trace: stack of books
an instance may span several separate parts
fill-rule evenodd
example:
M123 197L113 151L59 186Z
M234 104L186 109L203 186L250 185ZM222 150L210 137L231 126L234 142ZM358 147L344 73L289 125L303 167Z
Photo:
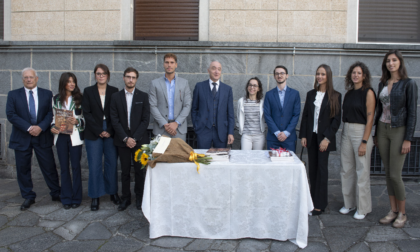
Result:
M206 153L207 156L212 157L212 160L210 161L221 162L227 162L229 161L230 153L231 148L210 148Z

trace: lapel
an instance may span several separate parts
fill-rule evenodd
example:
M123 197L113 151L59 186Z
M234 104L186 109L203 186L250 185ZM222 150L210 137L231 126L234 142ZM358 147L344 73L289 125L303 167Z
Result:
M278 88L276 87L273 91L274 98L280 111L282 111L282 108L279 96Z
M204 89L208 91L206 91L207 93L207 98L208 110L209 110L213 107L212 102L213 104L213 96L209 85L209 81L205 81L207 82L204 82Z
M323 100L321 104L320 112L319 115L321 115L326 108L328 103L328 95L326 91L323 99Z
M288 102L290 97L290 93L291 91L290 87L287 87L284 97L283 108L284 111L288 111L286 109L288 106Z
M181 93L179 85L177 79L178 81L178 77L176 73L175 78L175 84L174 99L174 109L175 111L175 107L177 103L177 101L176 103L178 93L180 94L179 96L181 100Z
M20 96L20 100L25 101L24 103L26 106L25 105L25 110L27 113L27 118L31 119L30 118L30 114L28 101L26 96L26 92L25 88L22 88L19 95Z
M308 98L309 106L309 112L312 116L313 119L314 115L315 107L314 103L316 95L316 91L314 88L315 92L311 92L311 94Z
M161 80L160 82L161 88L165 97L166 101L167 104L168 102L168 97L167 88L166 84L165 77L163 77L159 80Z
M97 82L94 86L93 91L93 95L100 108L102 109L103 112L104 110L104 108L102 108L102 105L98 89L98 85Z
M127 121L126 119L127 123L128 121L127 105L126 99L125 90L125 89L125 87L121 92L120 98L121 96L121 102L123 106L124 113L126 116ZM134 100L134 94L133 96L133 102ZM133 106L132 107L133 109ZM131 120L131 117L130 118Z
M221 105L224 99L222 99L226 96L224 95L227 94L227 90L225 90L226 88L225 84L221 82L219 82L219 87L218 91L219 95L219 99L218 106L220 110L221 106Z
M108 83L107 86L105 96L105 102L103 110L105 110L106 109L108 104L109 104L112 94L111 95L111 90L108 86ZM96 88L96 93L97 91L99 95L99 92Z
M133 122L133 116L136 115L140 117L141 117L141 111L134 111L137 106L135 106L136 102L139 101L140 97L140 93L138 89L136 87L134 90L132 102L131 108L130 121L132 124Z
M38 103L37 118L37 122L39 121L38 119L41 113L42 106L42 102L44 98L44 92L42 92L42 91L39 87L37 90L38 95L37 93L38 97Z

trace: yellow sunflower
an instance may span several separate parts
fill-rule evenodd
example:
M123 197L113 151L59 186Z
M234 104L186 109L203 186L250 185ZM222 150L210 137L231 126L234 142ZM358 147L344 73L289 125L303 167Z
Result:
M149 156L145 153L144 152L141 156L141 157L140 161L143 166L146 166L147 164L148 158Z
M140 155L142 152L141 148L140 150L139 148L135 153L134 159L136 162L140 162Z

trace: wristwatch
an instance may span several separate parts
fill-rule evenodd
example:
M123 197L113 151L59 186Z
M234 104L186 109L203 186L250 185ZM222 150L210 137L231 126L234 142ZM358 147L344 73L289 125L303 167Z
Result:
M367 140L362 139L362 143L367 144Z

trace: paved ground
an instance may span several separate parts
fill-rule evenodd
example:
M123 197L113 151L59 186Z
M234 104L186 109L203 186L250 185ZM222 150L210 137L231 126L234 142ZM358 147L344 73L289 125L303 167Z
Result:
M271 240L242 239L238 240L214 240L167 237L152 240L148 238L149 226L147 221L142 214L133 205L123 212L118 212L116 207L110 202L108 197L101 198L100 210L96 212L90 212L90 200L87 196L86 183L83 184L85 197L82 204L78 209L64 210L61 204L51 201L44 181L35 181L35 190L38 195L35 204L27 211L23 212L18 209L23 201L19 193L17 182L13 180L0 179L0 252L9 251L113 251L217 251L357 251L420 251L420 183L412 181L406 183L407 193L407 210L408 222L405 228L398 229L378 224L378 220L389 211L386 189L382 178L372 180L373 212L367 216L365 220L359 221L354 220L351 216L343 216L337 212L342 205L341 187L338 183L330 185L330 205L325 214L317 217L309 217L310 230L308 247L302 250L289 241L283 242Z

